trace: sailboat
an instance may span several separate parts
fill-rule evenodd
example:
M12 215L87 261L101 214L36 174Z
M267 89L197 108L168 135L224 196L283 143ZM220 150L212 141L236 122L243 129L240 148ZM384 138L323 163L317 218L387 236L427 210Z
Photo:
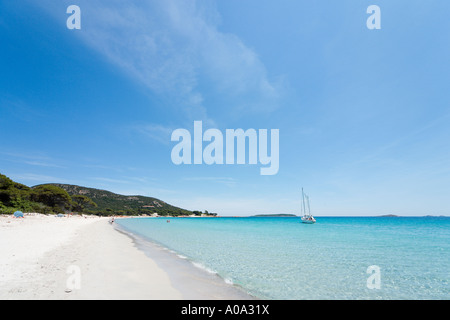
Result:
M302 210L303 216L301 217L302 223L310 224L314 224L316 222L315 218L311 215L310 210L309 198L308 196L304 194L303 187L302 190ZM306 204L305 206L305 202L306 200Z

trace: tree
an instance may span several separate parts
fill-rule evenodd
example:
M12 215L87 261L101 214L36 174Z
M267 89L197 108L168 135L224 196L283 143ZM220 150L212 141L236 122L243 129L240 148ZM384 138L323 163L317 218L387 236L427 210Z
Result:
M0 174L0 202L6 204L4 205L8 205L11 200L11 193L13 192L14 186L14 182L10 179L4 175Z
M30 188L24 185L13 181L4 175L0 174L0 203L2 203L4 207L10 207L21 210L26 211L32 211L32 204L30 201Z
M51 185L41 185L33 188L32 200L42 203L50 207L64 209L70 209L72 204L72 199L66 191L61 188Z
M75 195L73 196L72 197L72 210L76 212L83 212L85 209L97 207L97 205L93 200L86 196L82 195Z
M14 186L14 182L9 178L4 175L0 174L0 190L5 190L9 188Z

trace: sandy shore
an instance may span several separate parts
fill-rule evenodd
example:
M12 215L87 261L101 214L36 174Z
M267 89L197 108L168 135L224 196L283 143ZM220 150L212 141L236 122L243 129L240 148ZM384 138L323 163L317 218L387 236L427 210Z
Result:
M108 222L107 218L81 217L59 218L52 216L36 215L38 216L27 216L23 219L14 219L10 217L0 217L0 299L183 299L181 293L173 288L167 274L142 252L136 248L130 238L114 229Z
M207 278L186 266L174 267L174 260L149 256L148 251L138 249L136 240L117 230L108 222L109 218L87 217L56 217L37 214L20 219L0 215L0 299L121 299L154 299L163 300L186 299L246 299L251 298L219 281L212 282Z

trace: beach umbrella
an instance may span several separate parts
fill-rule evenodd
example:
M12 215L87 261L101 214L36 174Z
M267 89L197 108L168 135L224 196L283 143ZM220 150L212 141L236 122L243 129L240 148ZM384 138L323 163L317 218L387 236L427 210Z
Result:
M23 212L19 211L15 211L17 212L14 212L14 217L18 218L22 218L24 217Z

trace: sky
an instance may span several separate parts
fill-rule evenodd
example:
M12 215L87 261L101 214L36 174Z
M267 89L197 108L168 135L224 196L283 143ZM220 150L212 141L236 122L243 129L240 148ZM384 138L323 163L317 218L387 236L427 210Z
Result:
M227 0L177 1L173 0L125 1L112 0L38 1L0 1L0 173L29 186L46 183L66 183L107 190L121 194L152 196L185 209L215 212L224 216L282 213L301 214L301 187L310 197L312 214L319 216L365 216L391 214L414 216L450 214L450 22L450 2L445 0L423 1L369 1ZM204 129L256 129L279 130L279 169L276 175L260 175L261 164L174 165L170 155L177 142L170 141L172 132L180 127L194 133L194 121L202 121ZM370 4L380 6L382 29L369 29L366 23ZM81 29L67 29L68 5L77 5L81 10Z

